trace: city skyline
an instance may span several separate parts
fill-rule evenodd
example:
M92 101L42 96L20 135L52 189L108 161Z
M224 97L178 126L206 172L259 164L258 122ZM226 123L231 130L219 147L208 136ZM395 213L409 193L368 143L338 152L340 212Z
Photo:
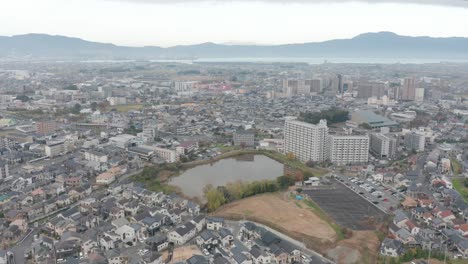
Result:
M241 1L226 2L222 1L177 1L173 4L166 1L116 1L112 0L104 1L89 0L79 1L66 1L49 0L37 1L21 0L3 4L0 21L4 25L0 31L0 35L6 36L33 33L70 36L100 42L109 42L117 45L136 46L164 46L185 45L209 42L235 44L266 44L270 45L314 42L353 37L362 33L371 32L390 31L401 35L443 37L468 37L468 33L460 25L468 24L468 11L466 1L413 1L406 3L399 1L380 1L376 3L345 1L335 1L328 3L321 1L295 1L287 4L281 1L257 1L253 2Z

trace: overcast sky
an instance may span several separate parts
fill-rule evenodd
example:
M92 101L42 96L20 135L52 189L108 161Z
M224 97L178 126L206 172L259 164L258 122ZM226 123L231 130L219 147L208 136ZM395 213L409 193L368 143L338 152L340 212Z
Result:
M355 1L339 0L332 1L316 0L263 0L257 1L235 0L37 0L0 0L0 35L11 35L31 33L43 33L84 38L88 40L133 46L153 45L164 46L209 42L224 43L275 44L313 42L339 38L350 38L364 32L390 31L403 35L418 36L425 35L437 37L457 36L468 37L468 1L462 0L394 0Z

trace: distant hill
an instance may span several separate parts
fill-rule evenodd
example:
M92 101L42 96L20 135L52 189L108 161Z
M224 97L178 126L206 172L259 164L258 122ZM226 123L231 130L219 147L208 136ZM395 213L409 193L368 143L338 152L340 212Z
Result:
M464 59L468 58L468 38L455 37L449 38L415 37L402 36L389 32L362 34L350 39L340 39L321 42L269 46L261 45L227 45L211 43L206 43L194 45L177 46L166 48L153 46L143 47L131 47L119 46L112 44L87 41L81 39L62 36L54 36L42 34L30 34L7 37L0 36L0 57L42 59L156 59L165 58L169 59L182 58L219 58L242 57L296 57L355 58L361 57L372 58L426 58L449 59L453 58Z

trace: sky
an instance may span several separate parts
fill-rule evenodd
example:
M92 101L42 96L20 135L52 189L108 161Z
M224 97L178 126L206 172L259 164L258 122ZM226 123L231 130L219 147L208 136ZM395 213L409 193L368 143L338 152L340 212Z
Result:
M401 35L416 36L451 37L451 36L468 37L468 0L376 0L358 1L336 0L331 1L319 0L147 0L0 0L0 35L5 36L32 33L41 33L82 38L88 40L130 46L169 46L194 44L207 42L241 44L282 44L312 42L343 38L350 38L365 32L391 31Z

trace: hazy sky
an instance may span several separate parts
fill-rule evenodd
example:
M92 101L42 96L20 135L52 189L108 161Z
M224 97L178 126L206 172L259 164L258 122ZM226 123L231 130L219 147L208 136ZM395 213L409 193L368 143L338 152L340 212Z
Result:
M197 0L0 0L0 35L11 35L31 33L42 33L80 37L88 40L134 46L153 45L166 46L207 42L274 44L311 42L339 38L349 38L364 32L391 31L403 35L419 36L426 35L437 37L454 36L468 37L468 1L460 0L394 0L355 1L339 0L332 1L316 0L262 0L258 1L236 0L213 0L209 1Z

